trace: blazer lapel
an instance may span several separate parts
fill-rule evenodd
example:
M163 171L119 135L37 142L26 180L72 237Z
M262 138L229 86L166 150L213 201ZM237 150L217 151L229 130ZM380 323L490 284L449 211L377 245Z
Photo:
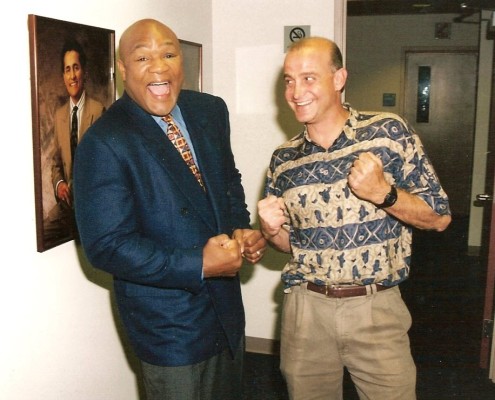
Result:
M186 199L188 199L192 207L196 209L207 224L216 232L218 229L211 211L211 205L205 193L173 144L167 138L165 133L152 117L139 108L135 104L129 97L124 105L131 105L131 107L126 107L129 113L145 114L138 117L138 121L147 121L140 126L135 127L140 130L140 135L143 139L143 144L149 153L158 163L162 165L166 172Z
M179 106L193 144L195 153L203 179L218 226L221 226L221 220L219 207L223 207L222 199L226 196L224 186L220 185L220 182L224 182L225 178L213 179L218 178L219 170L219 160L215 153L219 151L215 148L215 144L210 140L211 136L209 133L211 129L207 117L198 117L198 113L194 111L197 105L185 100L184 91L179 99Z

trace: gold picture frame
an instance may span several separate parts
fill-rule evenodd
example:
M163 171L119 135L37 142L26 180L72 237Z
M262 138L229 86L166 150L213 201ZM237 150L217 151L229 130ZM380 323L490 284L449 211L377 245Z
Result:
M81 109L89 109L89 98L97 100L99 108L107 109L116 100L115 69L115 30L106 29L29 14L28 19L30 54L33 148L37 249L39 253L78 237L71 207L67 213L66 204L57 197L57 190L53 181L53 168L55 156L60 146L56 146L55 131L56 117L63 114L56 112L64 106L69 107L69 93L64 78L64 48L70 39L71 43L77 42L85 55L84 72L80 80L85 91L85 104ZM79 128L79 139L83 133ZM67 121L71 117L67 111ZM65 179L70 182L71 177Z

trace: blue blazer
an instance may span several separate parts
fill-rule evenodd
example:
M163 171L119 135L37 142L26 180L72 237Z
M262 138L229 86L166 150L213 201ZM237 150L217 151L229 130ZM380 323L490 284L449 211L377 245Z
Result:
M156 122L125 93L87 131L77 149L74 170L74 189L76 217L82 245L92 265L112 274L120 317L137 356L148 363L167 366L187 365L205 360L228 347L234 352L244 335L245 321L239 278L202 279L202 248L210 237L223 233L230 236L235 228L249 228L249 218L239 172L236 168L231 148L228 110L223 100L208 94L184 90L180 94L178 103L192 141L206 188L205 194L173 145Z

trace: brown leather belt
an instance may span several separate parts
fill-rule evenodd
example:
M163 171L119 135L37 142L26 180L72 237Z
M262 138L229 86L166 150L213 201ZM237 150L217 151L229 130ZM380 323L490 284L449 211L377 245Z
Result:
M362 296L376 292L383 291L394 286L384 286L379 284L371 285L367 285L372 287L368 291L366 286L352 285L337 285L333 286L323 285L318 285L308 281L307 285L307 289L314 292L319 293L331 298L338 298L351 297Z

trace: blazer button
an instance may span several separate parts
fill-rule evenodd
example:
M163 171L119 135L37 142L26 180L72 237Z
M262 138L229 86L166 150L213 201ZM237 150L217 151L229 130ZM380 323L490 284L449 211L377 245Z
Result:
M186 207L182 208L181 207L180 214L183 215L188 215L189 213L189 212L188 208L184 208Z

